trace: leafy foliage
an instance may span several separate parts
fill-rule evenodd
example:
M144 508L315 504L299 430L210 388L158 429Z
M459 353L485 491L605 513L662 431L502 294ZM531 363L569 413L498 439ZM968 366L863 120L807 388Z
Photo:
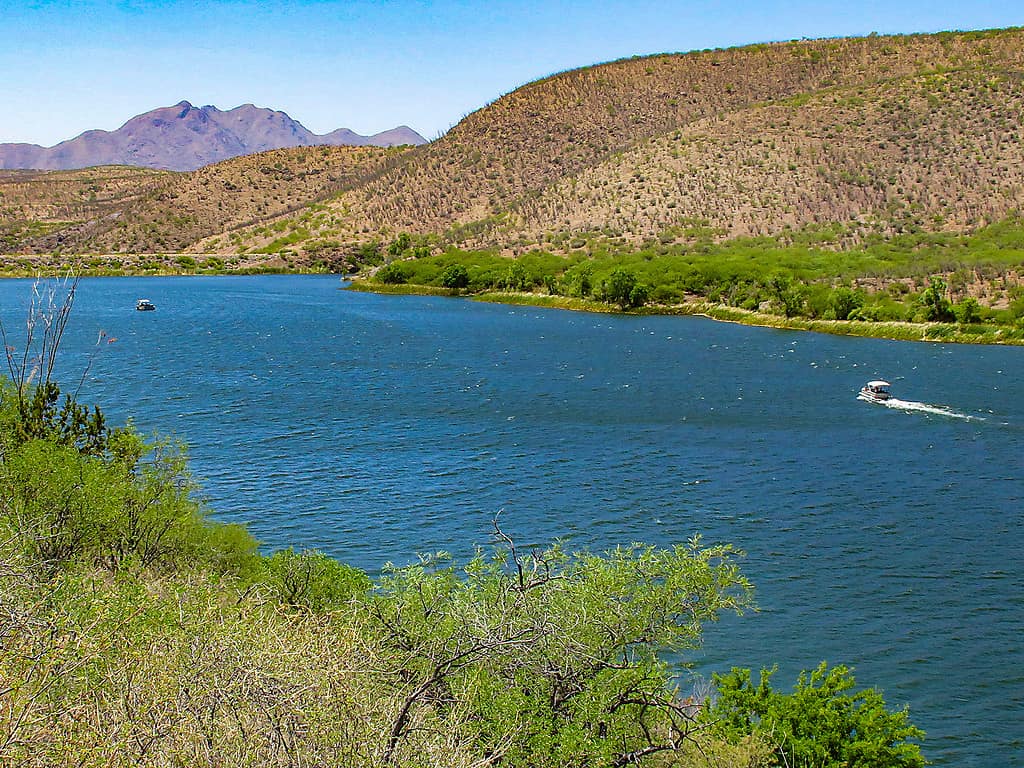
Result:
M940 278L932 278L928 287L922 294L920 300L921 304L924 309L924 316L926 320L940 322L949 321L955 318L950 303L946 297L946 282Z
M407 282L409 277L409 273L404 262L396 261L381 267L376 274L376 278L381 282L385 284L401 284Z
M729 674L715 676L718 693L717 701L706 716L726 738L735 739L757 733L774 745L773 765L792 768L922 768L925 763L918 746L910 741L922 738L924 733L910 723L907 710L889 711L880 692L871 688L854 692L855 680L849 669L842 665L830 668L823 662L813 672L801 672L792 694L777 693L769 686L773 671L762 670L758 686L753 686L750 670L734 668Z
M467 270L462 264L450 264L443 272L440 279L441 285L446 288L454 290L462 289L468 286L469 282L469 275Z
M296 552L290 547L274 553L263 561L264 575L262 579L272 590L279 601L286 605L318 612L341 608L370 589L371 583L366 574L359 570L341 563L318 551Z
M699 540L669 549L635 546L619 548L602 556L586 553L571 555L558 546L523 556L500 529L497 536L508 545L486 556L482 551L458 573L443 553L406 568L389 570L365 610L371 635L382 639L393 666L388 676L407 693L390 729L389 753L407 736L418 709L444 701L444 710L470 712L484 746L497 750L509 732L517 737L504 747L512 763L537 766L610 765L633 763L643 756L673 750L696 731L691 713L679 702L663 652L693 649L699 642L703 622L715 620L723 610L741 610L749 601L750 586L740 575L734 561L737 553L728 546L701 548Z

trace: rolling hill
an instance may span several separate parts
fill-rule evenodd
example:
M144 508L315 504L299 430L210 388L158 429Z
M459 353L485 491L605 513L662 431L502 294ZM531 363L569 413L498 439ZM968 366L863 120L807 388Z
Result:
M519 88L470 115L440 139L369 165L331 188L306 189L297 177L280 180L280 186L251 188L248 212L229 221L197 211L180 220L188 206L216 206L220 199L186 191L183 181L147 179L168 191L125 200L114 225L97 226L89 213L67 227L0 202L11 251L92 250L123 252L183 250L256 260L287 257L297 264L319 260L326 249L355 260L368 243L386 243L405 232L434 252L447 247L488 248L511 256L539 248L559 253L584 252L602 242L626 249L650 242L686 242L695 227L716 239L767 235L785 238L788 231L835 225L840 234L832 248L907 231L968 232L1018 211L1024 192L1020 115L1024 104L1024 30L1007 30L790 42L628 59L560 73ZM225 166L211 166L207 189L215 186ZM262 195L288 198L287 205L269 204ZM314 206L299 210L304 194Z
M59 263L65 253L170 253L182 251L196 240L307 208L311 202L324 199L385 169L405 152L405 148L322 146L274 150L234 158L190 172L169 172L121 166L111 166L69 171L0 171L0 251L52 253L51 263ZM116 256L107 262L113 267L125 258Z

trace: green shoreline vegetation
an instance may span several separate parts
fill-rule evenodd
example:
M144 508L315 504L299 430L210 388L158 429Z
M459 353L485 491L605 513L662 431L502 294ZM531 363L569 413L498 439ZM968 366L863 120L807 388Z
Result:
M800 676L791 694L775 691L766 669L755 686L750 670L736 669L691 692L681 690L669 654L683 658L701 643L702 627L721 615L753 608L751 587L738 568L741 554L728 545L691 542L659 547L634 544L599 553L520 544L494 520L493 542L459 565L444 553L424 555L407 567L386 565L376 577L315 551L264 551L242 525L217 522L201 501L183 447L161 438L145 439L130 426L110 428L100 408L81 405L50 378L75 289L61 305L43 293L30 312L24 348L2 327L10 377L0 383L0 697L0 764L26 766L395 766L401 768L500 766L623 768L628 765L745 767L806 765L917 768L925 764L917 742L924 736L903 710L890 710L876 689L858 689L849 668L823 664Z
M789 329L903 340L1024 345L1024 220L1016 216L967 235L924 233L905 234L886 239L874 236L858 247L840 250L838 244L851 232L839 225L810 228L776 237L746 238L716 243L703 223L665 233L664 242L650 243L637 251L614 245L604 236L579 243L579 253L565 257L538 250L513 259L491 252L450 250L437 254L407 235L397 238L386 250L378 247L378 268L352 283L351 289L380 292L467 295L479 300L593 311L703 315L717 320Z
M924 232L909 226L907 232L886 237L876 232L863 233L864 224L826 224L785 231L777 236L716 241L717 232L698 219L665 230L657 240L634 246L608 232L549 237L555 251L534 250L513 258L493 250L467 251L440 244L436 237L400 234L388 243L372 242L352 246L352 261L363 265L349 289L394 294L459 295L487 301L599 312L696 315L750 325L899 340L1024 345L1024 217L1016 214L967 234ZM283 252L271 262L247 262L244 256L169 254L94 256L8 257L0 262L0 276L27 277L66 271L70 264L79 276L131 276L331 273L328 263L304 261L297 253Z

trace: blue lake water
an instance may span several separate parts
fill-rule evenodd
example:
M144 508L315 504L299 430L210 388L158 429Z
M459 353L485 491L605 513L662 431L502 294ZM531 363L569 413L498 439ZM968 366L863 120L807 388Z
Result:
M666 545L701 533L707 542L731 542L746 551L743 570L755 584L760 611L707 627L704 648L688 657L700 671L779 664L776 687L791 687L797 672L824 659L854 667L859 682L880 687L891 705L910 705L913 721L926 730L925 755L939 765L993 767L1024 764L1024 383L1024 349L888 342L751 328L694 318L618 317L492 305L442 298L376 296L341 291L336 277L82 279L65 345L62 382L77 381L90 354L94 356L81 398L99 403L116 424L131 416L141 432L171 434L189 443L194 469L218 518L245 522L267 547L315 547L370 571L442 549L464 556L487 541L494 515L524 545L568 537L572 546L599 549L636 541ZM948 408L948 414L888 408L856 400L858 387L872 378L888 378L900 399ZM30 282L0 282L0 316L10 331L23 323ZM157 312L134 311L139 296L153 299ZM100 329L117 341L95 344Z

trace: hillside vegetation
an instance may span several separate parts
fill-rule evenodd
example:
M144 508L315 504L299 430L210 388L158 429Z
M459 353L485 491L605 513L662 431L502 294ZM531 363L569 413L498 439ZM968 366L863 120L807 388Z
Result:
M285 231L293 235L286 247L300 264L329 246L356 253L367 243L407 232L428 238L432 247L499 248L512 255L540 246L561 251L560 237L601 233L633 244L658 236L667 228L698 218L715 228L717 238L769 234L814 223L854 221L885 234L916 226L932 231L966 231L1002 218L1016 208L1021 189L1020 130L1024 31L1013 30L791 42L629 59L565 72L525 85L465 118L445 136L381 166L380 155L328 155L332 164L368 161L367 171L333 176L315 152L255 156L201 170L203 177L179 176L140 208L127 199L112 227L99 210L81 216L62 238L6 237L11 252L84 251L132 252L174 250L228 254L264 249ZM6 203L2 220L7 231L37 233L49 220ZM280 215L333 194L324 215L293 216L271 231L266 225ZM210 193L224 183L242 187L234 194ZM289 172L260 178L280 162ZM253 224L230 238L215 235ZM229 217L218 212L226 207L243 209Z
M321 146L276 150L235 158L186 173L165 172L119 166L93 168L80 171L0 171L0 241L9 252L106 253L150 254L179 252L202 237L225 232L224 243L230 243L230 232L243 226L265 221L292 212L361 182L384 169L404 150L372 147L335 147ZM116 258L107 261L112 268L124 261Z
M560 73L519 88L465 118L446 135L423 147L389 150L309 148L266 153L171 177L122 169L96 169L93 176L0 176L0 236L14 254L2 264L9 273L74 261L93 271L346 270L362 267L370 285L417 285L435 289L544 293L617 306L675 311L696 301L731 309L826 321L955 322L962 328L942 334L968 340L1019 341L1024 314L1024 226L1020 215L1024 189L1024 29L791 42L629 59ZM618 268L629 297L608 283ZM458 261L466 276L442 275ZM898 337L930 337L921 328Z
M410 154L393 170L339 197L331 206L346 213L346 227L322 233L359 239L369 234L385 238L403 231L469 247L499 247L512 254L556 240L560 233L606 232L635 241L658 235L663 228L695 216L720 227L719 237L778 232L783 226L864 218L881 220L883 230L895 229L908 217L930 228L969 228L1000 218L1015 207L1019 185L1019 112L1024 34L1019 29L996 32L810 41L633 59L566 72L520 88L466 118L441 139Z

